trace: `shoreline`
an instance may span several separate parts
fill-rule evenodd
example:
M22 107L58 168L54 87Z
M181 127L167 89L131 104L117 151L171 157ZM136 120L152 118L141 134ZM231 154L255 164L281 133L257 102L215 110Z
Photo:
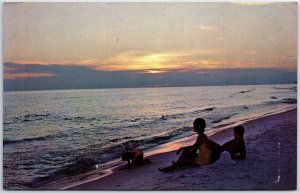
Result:
M130 185L123 187L122 185L118 186L122 181L119 176L125 176L124 179L127 179L126 176L130 176L137 172L138 176L145 172L146 168L152 168L153 173L163 175L163 174L158 172L156 168L170 164L172 161L177 159L176 155L174 152L174 150L181 146L193 144L196 135L187 137L183 138L172 141L166 144L163 144L154 149L150 151L145 151L145 156L152 160L155 163L148 166L138 167L134 168L130 170L120 170L125 164L115 166L102 171L102 173L106 171L107 173L100 177L80 182L76 182L63 187L60 189L85 190L90 190L94 189L103 190L130 190L134 184L131 183L122 182ZM260 117L253 118L243 120L234 124L229 125L215 130L208 134L209 138L215 141L220 144L223 144L227 140L232 138L232 131L231 129L233 126L241 123L246 126L246 131L245 135L246 143L248 138L254 135L258 132L247 128L252 125L259 124L263 124L264 121L271 119L275 123L274 118L283 116L287 114L297 114L297 107L287 110L287 109L275 112L271 114L267 113ZM149 190L148 186L146 186L140 190ZM168 152L161 152L161 149L168 150ZM107 179L109 179L109 185L102 182L107 182ZM167 188L162 188L162 190L169 189ZM151 172L151 170L147 170L147 172ZM144 178L143 176L140 178ZM147 181L148 179L144 179Z

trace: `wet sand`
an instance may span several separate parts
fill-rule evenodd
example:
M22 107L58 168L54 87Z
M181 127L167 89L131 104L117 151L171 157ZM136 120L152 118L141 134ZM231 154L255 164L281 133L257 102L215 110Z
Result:
M96 180L72 187L68 188L74 190L296 190L297 177L297 109L293 109L285 112L256 119L243 124L245 128L245 138L247 150L247 160L231 160L228 153L223 153L220 160L213 164L201 167L189 167L168 173L161 173L156 168L167 166L179 156L173 151L166 153L155 154L148 157L152 162L151 164L123 170L124 166L116 168L112 174ZM232 127L209 136L209 138L221 144L232 138ZM191 145L194 141L196 136L192 136L172 145L170 149L175 149L183 145Z

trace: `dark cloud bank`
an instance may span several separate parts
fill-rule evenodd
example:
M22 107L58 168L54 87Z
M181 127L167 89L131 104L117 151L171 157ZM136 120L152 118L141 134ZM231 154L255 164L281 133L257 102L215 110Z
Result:
M102 71L98 71L82 66L73 66L51 65L47 66L35 65L19 65L11 63L4 63L4 74L6 71L5 69L14 68L13 72L26 73L49 73L54 74L57 76L47 77L24 78L13 80L4 79L4 91L35 90L77 89L115 88L147 87L170 86L203 86L226 85L240 85L263 84L279 84L294 83L297 79L297 71L290 71L286 69L266 68L244 69L215 69L203 70L181 71L177 70L164 73L152 74L142 73L142 71L118 71L112 72Z

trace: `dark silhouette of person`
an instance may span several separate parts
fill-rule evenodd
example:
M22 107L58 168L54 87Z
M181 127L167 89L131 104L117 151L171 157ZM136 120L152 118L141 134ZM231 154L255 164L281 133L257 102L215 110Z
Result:
M196 142L191 146L182 147L177 150L176 154L181 154L178 160L170 165L170 166L163 168L159 168L157 169L161 172L169 172L177 169L181 167L189 165L194 166L201 166L206 165L210 163L210 159L211 151L210 142L208 138L204 133L206 125L206 124L205 120L201 118L198 118L194 120L193 125L193 131L197 133L198 135ZM198 149L199 153L197 154Z
M234 139L225 143L222 147L223 151L226 151L230 153L231 159L246 159L246 148L244 138L243 136L245 131L244 127L241 125L240 125L233 128L234 132L233 130Z

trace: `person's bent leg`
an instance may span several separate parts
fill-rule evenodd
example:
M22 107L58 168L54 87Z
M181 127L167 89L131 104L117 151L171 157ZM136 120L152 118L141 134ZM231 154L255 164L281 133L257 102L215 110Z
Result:
M193 166L197 166L196 161L195 163L195 159L186 157L182 157L182 158L177 160L176 162L169 166L164 168L159 168L158 170L162 172L169 172L177 169L181 167L190 165Z

